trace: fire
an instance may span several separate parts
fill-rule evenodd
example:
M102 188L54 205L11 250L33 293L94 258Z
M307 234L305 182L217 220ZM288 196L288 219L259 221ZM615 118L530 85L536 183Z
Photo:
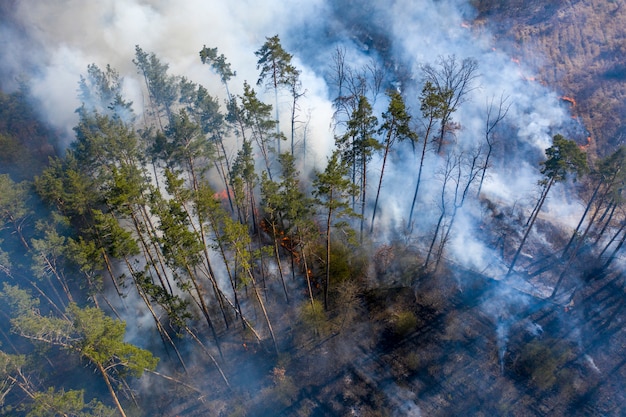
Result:
M471 28L471 25L467 22L462 22L461 25L461 27L467 29Z
M213 195L213 198L223 201L227 200L229 196L228 190L224 189L223 190Z
M570 103L571 107L574 108L576 107L576 103L575 99L567 96L562 96L559 98L563 101Z
M590 146L592 141L592 137L590 136L589 135L586 139L586 144L582 145L579 145L579 148L586 151Z

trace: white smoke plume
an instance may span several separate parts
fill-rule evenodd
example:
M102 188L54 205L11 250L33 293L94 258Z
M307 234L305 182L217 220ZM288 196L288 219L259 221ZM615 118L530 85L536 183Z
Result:
M457 135L458 149L470 151L483 141L487 102L505 96L510 107L498 141L516 144L514 155L498 155L481 192L495 203L532 209L544 149L550 146L553 134L570 131L573 121L556 93L532 80L532 72L500 50L487 29L472 27L474 11L467 0L380 1L370 0L258 0L223 1L215 0L120 0L84 1L15 0L4 7L8 13L0 22L0 33L6 46L0 49L0 86L5 89L15 88L17 79L27 80L41 115L64 134L66 146L72 139L76 116L78 82L92 62L104 69L108 63L124 77L124 90L138 115L143 114L144 88L133 62L136 44L169 65L169 74L184 76L207 87L210 94L225 99L226 93L217 76L201 62L198 54L204 45L219 48L238 75L228 84L233 94L241 94L244 80L255 87L258 77L256 52L269 36L278 34L286 50L293 55L306 93L300 104L300 121L306 121L307 142L315 156L312 166L320 170L333 145L332 117L333 113L332 54L344 47L348 64L358 69L373 60L388 72L386 81L404 93L417 128L420 108L418 98L422 83L422 65L434 65L443 55L477 59L479 75L465 101L452 118L461 125ZM415 184L418 156L407 143L398 144L386 168L375 241L386 241L405 227ZM468 268L495 276L505 270L500 252L480 239L481 208L475 201L475 192L457 215L447 248L450 258ZM439 172L443 161L432 152L426 162L417 209L420 224L414 240L428 242L440 209L436 202L441 189ZM498 306L486 302L482 308L494 322L499 358L503 364L510 329L518 316L505 316L509 306L527 302L526 297L512 290ZM582 211L581 203L569 199L561 186L555 186L544 209L547 214L558 213L563 226L573 228ZM402 415L422 415L413 394L398 387L390 393ZM280 96L281 127L286 127L290 109L289 96ZM369 184L377 184L381 161L376 157L371 166ZM378 118L387 105L382 93L374 105ZM266 103L274 104L273 93L256 86ZM139 327L150 318L139 316L133 325ZM400 77L415 82L415 87L399 82ZM374 195L373 185L367 194Z
M506 131L500 134L499 142L515 143L514 154L493 156L501 161L493 164L482 190L492 200L510 205L532 206L539 176L538 164L553 135L569 130L573 122L556 93L532 80L532 71L501 51L485 28L472 26L474 11L466 0L373 2L366 0L335 2L321 0L280 2L267 0L252 2L137 0L110 0L100 2L27 0L11 3L2 31L9 47L2 50L3 87L8 88L16 77L28 80L43 116L71 141L79 103L76 94L79 79L92 62L102 68L109 64L125 78L124 89L139 116L146 100L141 80L133 63L135 44L168 64L170 74L181 75L206 86L212 95L225 98L224 88L208 66L201 64L198 53L202 46L217 47L238 74L229 84L233 94L241 93L244 80L255 87L258 76L255 53L268 37L278 33L286 50L293 54L306 94L300 103L298 142L302 140L306 129L307 145L315 156L310 166L321 170L333 144L332 116L333 112L332 57L337 48L345 50L346 63L356 70L374 61L387 72L386 81L402 89L416 126L420 116L418 99L424 65L435 65L441 57L455 55L458 60L473 58L478 62L478 73L466 100L452 116L460 127L456 135L458 149L469 153L483 142L487 104L504 96L507 101ZM375 241L388 240L391 230L400 230L406 223L416 177L417 157L407 144L398 144L386 169ZM474 269L487 269L498 255L475 238L480 209L468 203L456 220L448 250L463 264ZM417 231L418 239L427 240L441 208L438 204L442 160L432 153L426 162L417 208L421 225ZM559 219L565 227L574 225L581 211L581 204L567 199L561 188L556 186L545 207L546 213L560 213ZM291 98L285 93L278 98L283 130L287 130ZM381 162L377 156L371 165L369 183L376 184ZM379 117L387 105L382 92L373 106ZM261 86L256 88L267 103L274 104L273 95ZM398 78L414 80L404 86ZM374 196L373 184L368 193Z

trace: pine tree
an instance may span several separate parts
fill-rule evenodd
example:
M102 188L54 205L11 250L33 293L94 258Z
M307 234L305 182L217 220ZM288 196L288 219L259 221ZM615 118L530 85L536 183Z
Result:
M581 176L588 171L586 156L574 141L565 139L562 135L558 134L553 137L553 145L545 150L547 159L540 164L542 165L541 172L545 177L538 183L542 186L542 191L538 202L530 218L525 232L508 269L507 276L513 272L514 267L533 226L552 186L556 183L561 182L567 179L568 175Z
M327 310L329 305L328 300L329 296L331 263L331 231L333 219L348 216L355 217L356 215L350 206L349 199L358 193L358 189L347 176L349 172L349 168L343 161L339 153L336 149L328 160L327 165L324 172L318 172L313 182L314 194L316 204L322 208L325 212L326 221L325 234L326 253L325 266L326 267L324 289L324 305Z

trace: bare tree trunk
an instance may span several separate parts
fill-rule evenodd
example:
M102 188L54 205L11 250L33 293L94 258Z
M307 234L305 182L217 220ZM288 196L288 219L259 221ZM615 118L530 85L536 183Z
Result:
M381 172L378 185L373 211L370 229L370 234L372 234L374 227L374 223L377 211L378 204L380 192L381 191L384 172L387 158L390 146L389 137L388 138L385 148L384 152L383 161L381 169Z
M617 254L622 247L626 241L626 234L625 232L622 238L617 246L611 254L603 266L604 269L608 268L610 265L614 260Z
M211 353L197 336L189 327L185 326L185 329L190 336L198 343L201 348L210 359L218 370L227 387L231 388L228 380L222 369L219 364Z
M330 281L330 275L331 241L331 229L332 209L329 209L327 218L326 227L326 273L324 291L324 302L325 310L328 310L328 301ZM331 198L332 200L332 193Z
M278 269L280 278L286 299L286 301L289 305L289 298L284 277L282 265L280 257L278 241L276 235L276 227L274 222L272 222L272 230L274 245L274 250Z
M595 239L594 244L595 246L599 242L606 231L612 220L616 209L618 205L615 201L611 201L607 207L607 211L603 214L599 220L599 222L604 222L602 228L598 233ZM604 219L606 216L608 211L608 217L605 221Z
M506 116L510 108L510 104L505 107L505 103L509 98L501 96L497 112L494 118L492 118L493 107L493 97L487 108L487 118L485 128L485 141L487 144L487 153L481 169L482 172L477 192L477 196L479 198L486 175L487 170L489 167L490 158L492 154L494 142L493 132L496 127Z
M362 175L362 194L361 207L360 230L360 241L362 244L365 217L364 215L365 211L366 199L366 175L367 159L365 155L363 155L362 170L363 170Z
M569 241L563 250L561 257L563 259L566 255L569 249L573 243L588 213L592 206L595 201L596 196L603 182L598 182L598 183L576 227ZM597 207L594 215L589 223L592 224L593 220L599 209L599 207Z
M430 120L427 128L422 149L418 174L416 186L412 202L407 226L407 230L412 231L413 229L413 218L414 210L417 198L420 185L423 168L424 161L428 143L430 132L432 128L434 120Z
M549 192L551 187L554 183L554 179L552 176L545 188L533 214L529 220L529 224L526 230L518 248L513 258L510 266L507 272L506 276L508 277L513 271L514 267L533 226Z
M105 368L100 362L93 361L96 365L97 368L103 377L112 398L119 412L122 417L127 417L125 412L113 387L110 380Z

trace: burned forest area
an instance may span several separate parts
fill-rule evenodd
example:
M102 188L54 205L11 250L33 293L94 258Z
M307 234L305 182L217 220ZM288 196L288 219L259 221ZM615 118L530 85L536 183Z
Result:
M626 230L626 146L624 142L624 1L534 1L446 0L376 2L371 0L262 2L248 9L226 2L117 0L98 2L9 1L0 6L0 118L0 415L21 417L452 416L621 416L626 414L625 306Z

